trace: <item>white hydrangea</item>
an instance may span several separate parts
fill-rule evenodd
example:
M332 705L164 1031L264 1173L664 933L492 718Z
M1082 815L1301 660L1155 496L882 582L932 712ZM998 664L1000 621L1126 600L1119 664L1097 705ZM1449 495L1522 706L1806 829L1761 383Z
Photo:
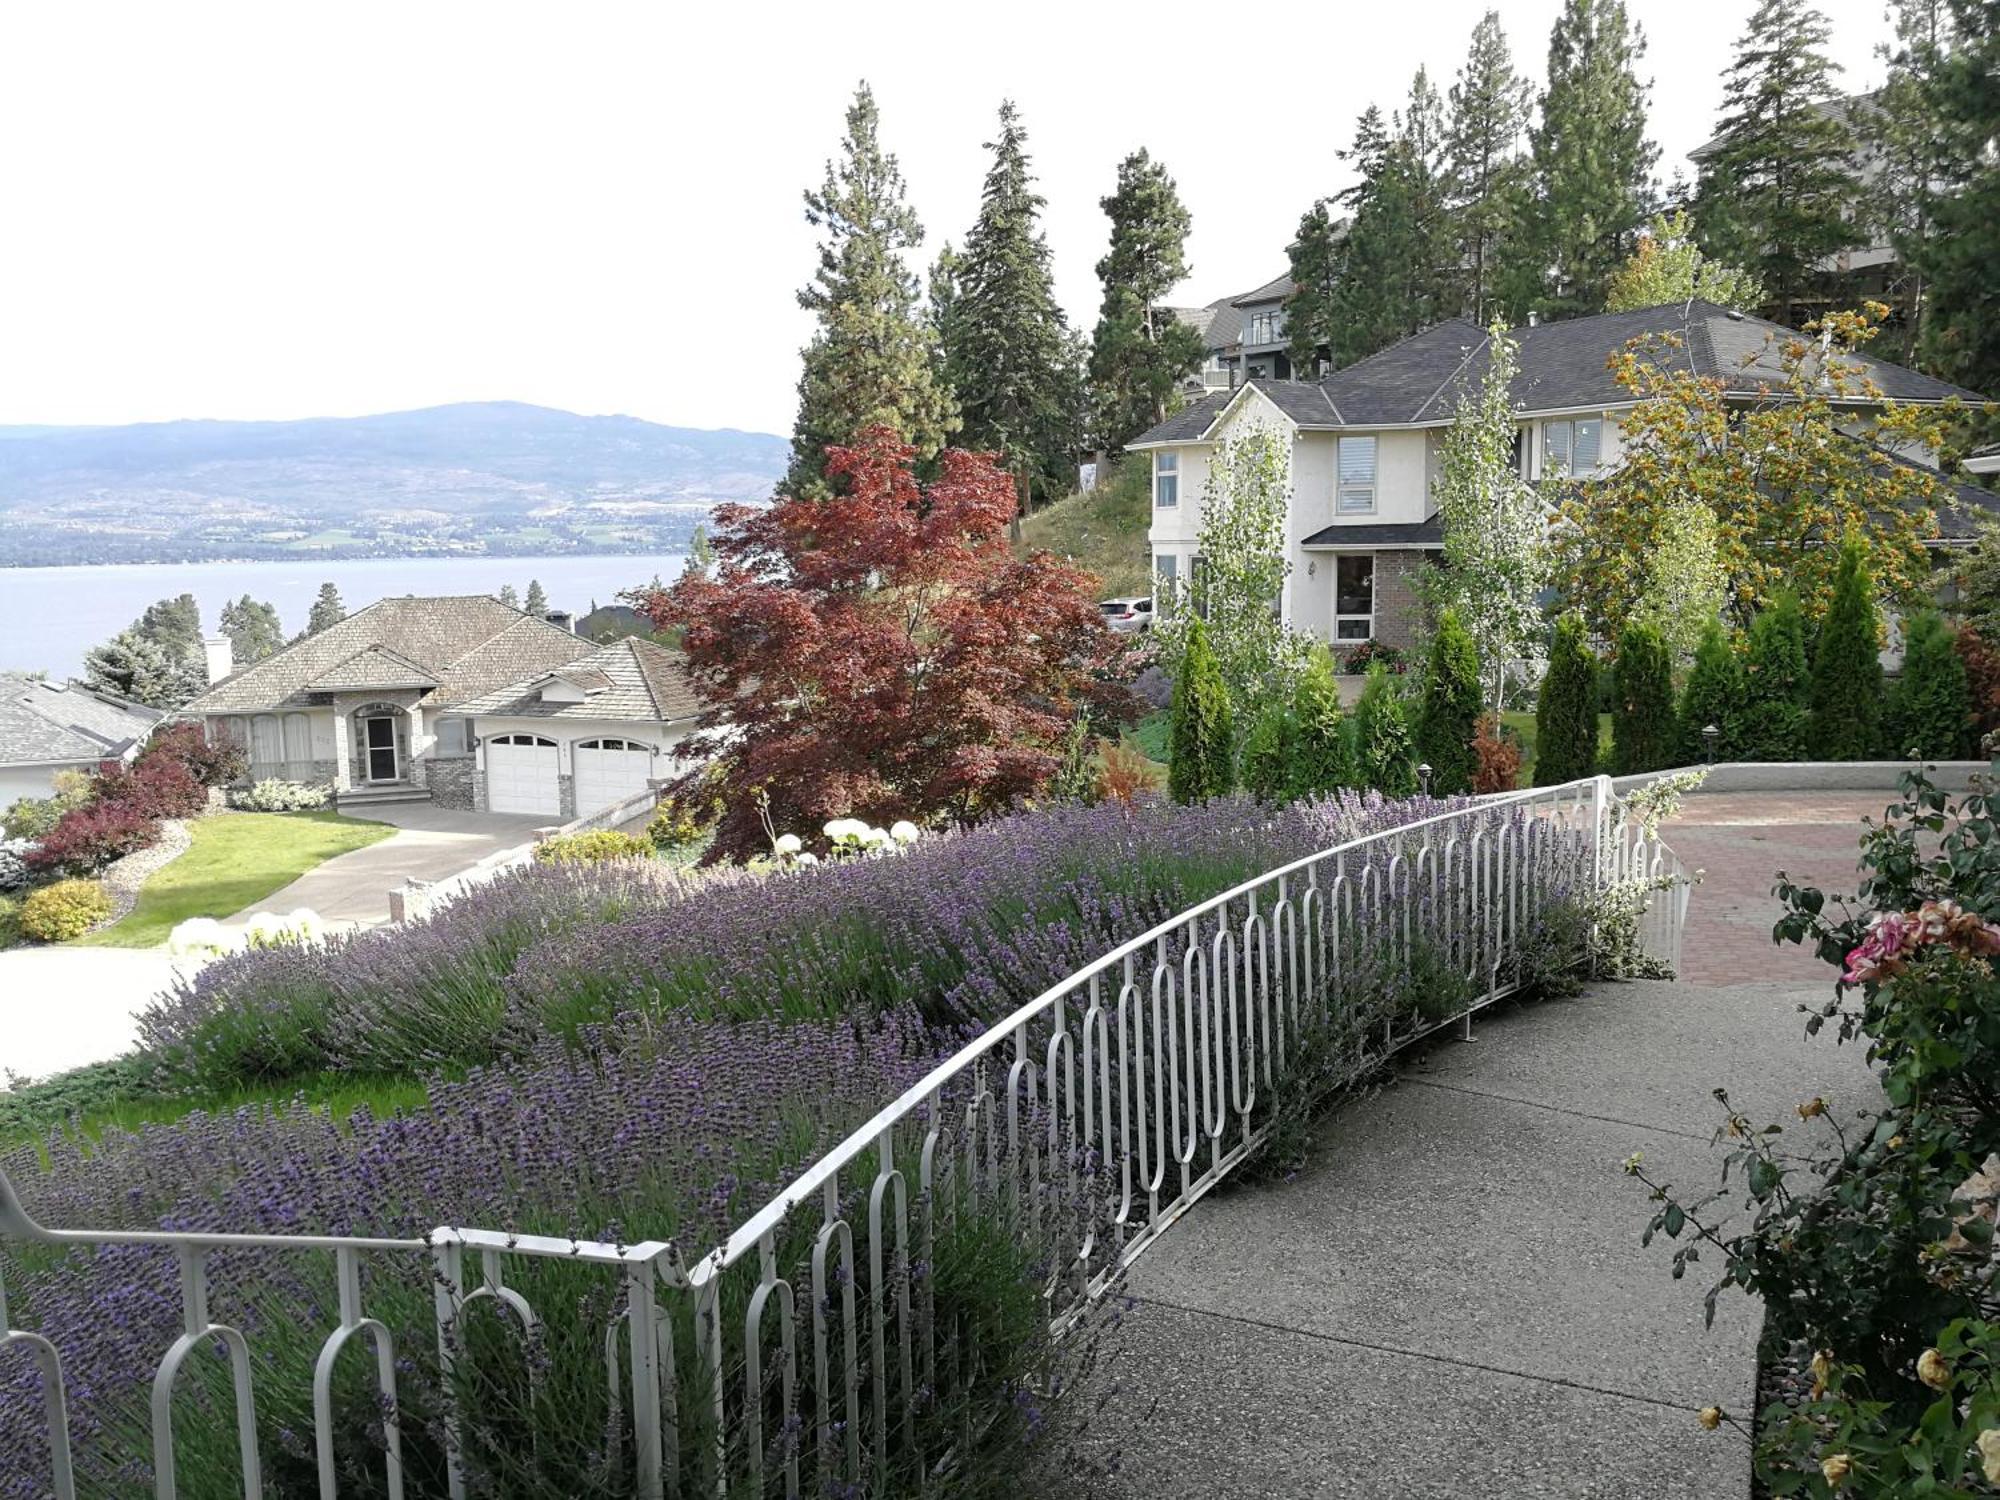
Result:
M803 840L796 834L787 833L779 837L775 843L776 852L782 857L792 857L800 855L803 848Z
M897 843L906 845L917 841L920 836L919 830L914 823L907 820L898 820L892 824L888 831L890 837Z
M231 952L240 944L240 937L214 918L196 917L183 920L171 930L167 942L168 953L180 957L215 957Z

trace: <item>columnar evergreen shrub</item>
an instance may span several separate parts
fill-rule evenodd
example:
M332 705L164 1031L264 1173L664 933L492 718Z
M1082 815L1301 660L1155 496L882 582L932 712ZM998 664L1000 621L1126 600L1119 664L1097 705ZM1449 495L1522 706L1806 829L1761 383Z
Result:
M1470 791L1477 766L1473 742L1482 705L1480 663L1471 637L1452 610L1442 612L1427 658L1422 705L1416 728L1416 748L1419 759L1433 767L1431 790L1440 794L1456 794Z
M1296 737L1292 707L1281 700L1272 700L1263 705L1244 740L1242 751L1241 777L1243 788L1260 802L1274 804L1286 801L1292 795L1293 765Z
M1936 611L1926 611L1913 616L1906 625L1903 667L1892 698L1890 717L1896 757L1953 758L1965 754L1972 721L1965 666L1954 645L1951 630Z
M1879 659L1878 622L1870 578L1860 543L1852 538L1844 544L1831 602L1821 623L1813 657L1808 693L1808 739L1814 758L1830 760L1866 760L1881 754L1882 672Z
M1171 708L1169 792L1178 803L1197 803L1227 794L1233 788L1235 744L1229 693L1207 639L1206 625L1198 617L1188 625L1185 650Z
M1695 650L1693 663L1681 695L1678 718L1679 758L1687 764L1702 764L1712 753L1717 760L1732 759L1737 753L1735 735L1743 705L1743 670L1736 643L1719 620L1711 619L1704 629ZM1703 733L1713 725L1720 732L1712 748Z
M1324 648L1313 653L1302 675L1293 709L1294 735L1291 793L1295 798L1320 796L1356 784L1349 725L1341 707L1334 659Z
M1585 628L1581 616L1570 613L1556 623L1548 670L1541 687L1536 712L1537 741L1534 781L1537 786L1556 785L1593 774L1597 764L1597 663L1585 640Z
M1752 621L1744 670L1744 692L1734 736L1737 753L1746 759L1764 761L1796 761L1807 755L1807 670L1805 622L1797 596L1788 591L1779 593Z
M1655 626L1629 623L1621 634L1614 674L1613 761L1617 774L1628 775L1662 768L1672 763L1677 739L1669 647Z
M1369 670L1363 691L1356 706L1354 735L1358 774L1363 784L1391 798L1410 797L1418 791L1417 760L1407 708L1386 670L1378 665Z

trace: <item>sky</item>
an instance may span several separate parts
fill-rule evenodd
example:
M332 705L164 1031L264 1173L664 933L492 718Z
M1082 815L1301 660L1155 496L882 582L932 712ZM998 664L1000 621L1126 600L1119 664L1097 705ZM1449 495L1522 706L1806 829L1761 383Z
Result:
M1299 214L1350 179L1337 154L1367 105L1397 106L1420 65L1445 89L1489 0L1326 1L1241 8L1211 3L810 4L423 3L46 0L0 8L0 424L359 415L456 401L510 399L689 426L789 432L808 317L795 300L816 256L800 193L821 178L857 79L868 78L927 233L922 263L972 223L999 101L1013 98L1030 133L1060 300L1079 327L1094 324L1107 223L1098 205L1125 154L1143 145L1173 172L1194 219L1184 303L1240 292L1280 274ZM1628 0L1649 41L1650 127L1665 175L1712 132L1730 52L1753 0ZM1879 82L1883 0L1826 0L1844 90ZM1557 0L1506 0L1498 7L1519 67L1540 82Z

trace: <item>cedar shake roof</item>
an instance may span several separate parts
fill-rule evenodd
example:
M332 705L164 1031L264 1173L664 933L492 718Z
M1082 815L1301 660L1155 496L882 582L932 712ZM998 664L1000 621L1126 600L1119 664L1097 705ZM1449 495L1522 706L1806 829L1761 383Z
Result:
M76 682L58 684L19 673L0 673L0 764L90 763L120 757L165 717L162 712Z
M693 719L702 707L678 655L650 641L628 636L558 670L540 673L452 706L455 714L563 719L612 720L663 723ZM581 702L550 702L541 696L542 688L555 679L582 689L588 696Z
M238 671L191 701L182 712L191 716L307 707L332 691L388 690L388 682L356 680L399 673L402 686L421 690L418 705L444 708L534 675L542 675L593 653L593 645L564 629L484 595L463 596L401 596L381 600Z

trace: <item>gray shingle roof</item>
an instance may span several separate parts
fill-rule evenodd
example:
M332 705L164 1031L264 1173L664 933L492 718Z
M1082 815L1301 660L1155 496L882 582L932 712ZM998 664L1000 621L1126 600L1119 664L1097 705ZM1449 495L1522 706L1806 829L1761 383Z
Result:
M119 757L164 717L161 712L76 683L57 684L18 673L0 673L0 764L84 763Z
M1232 300L1234 306L1243 307L1285 299L1295 290L1295 283L1288 271L1271 281L1249 292L1240 295Z
M453 705L453 712L466 714L644 722L670 722L693 718L702 708L678 655L650 641L628 636L594 652L561 669L539 673ZM548 702L539 695L543 685L555 677L583 689L588 695L583 702Z
M1435 514L1427 520L1415 523L1336 523L1306 537L1301 544L1305 548L1352 546L1373 546L1386 547L1403 546L1419 548L1441 546L1443 541L1441 516Z
M387 658L367 655L375 647L435 680L417 701L424 706L445 707L591 655L592 644L553 624L482 595L463 596L401 596L384 599L237 672L193 700L182 712L190 714L249 712L308 706L319 682L360 657L381 666Z
M321 673L307 684L309 690L330 692L375 689L395 690L436 687L439 681L433 674L390 648L375 643Z

